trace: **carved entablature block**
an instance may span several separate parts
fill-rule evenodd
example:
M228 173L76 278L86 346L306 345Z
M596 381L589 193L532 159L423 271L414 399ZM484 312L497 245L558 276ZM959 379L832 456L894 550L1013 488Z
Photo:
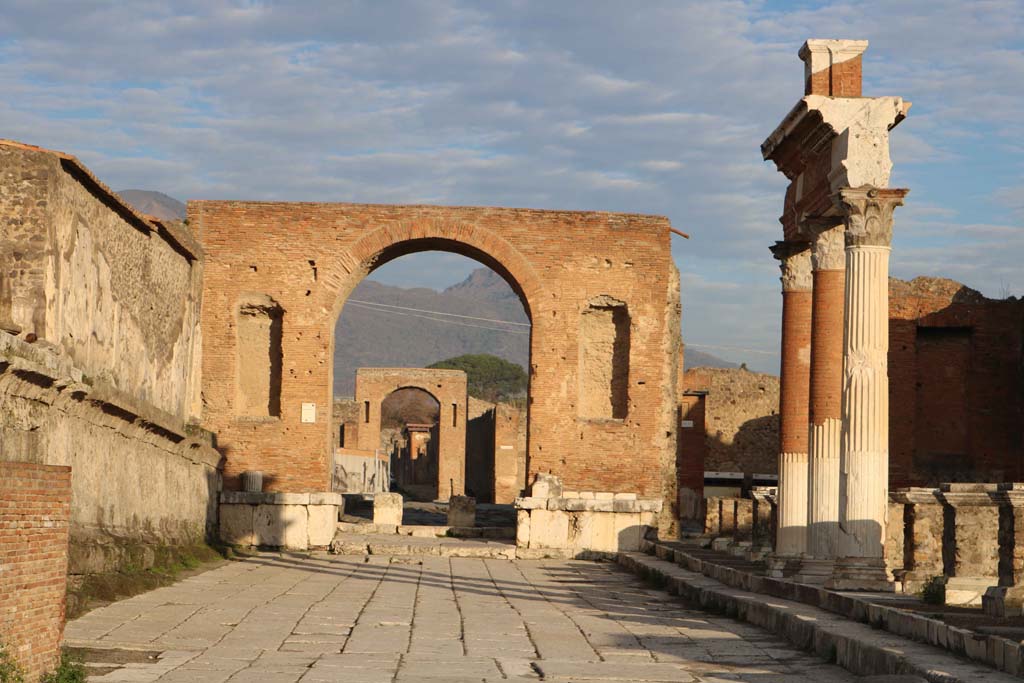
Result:
M857 188L842 188L836 196L836 202L843 214L846 225L845 240L846 246L890 246L892 237L894 208L903 204L903 200L909 189L884 189L865 185Z

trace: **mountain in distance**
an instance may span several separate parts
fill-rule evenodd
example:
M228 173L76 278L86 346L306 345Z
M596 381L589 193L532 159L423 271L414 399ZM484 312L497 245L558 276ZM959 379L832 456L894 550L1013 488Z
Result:
M425 288L402 288L368 280L361 282L347 300L335 330L334 375L334 392L336 396L352 396L355 371L361 367L424 367L446 359L468 354L491 354L526 368L528 363L530 333L529 320L519 298L502 278L486 267L475 270L463 281L441 291ZM434 312L454 314L441 316Z
M155 216L164 220L184 220L186 216L186 205L180 201L161 192L133 189L118 191L117 194L139 212L143 214Z
M722 359L712 354L698 350L688 346L685 348L684 357L684 369L689 369L699 367L726 368L738 368L739 364Z

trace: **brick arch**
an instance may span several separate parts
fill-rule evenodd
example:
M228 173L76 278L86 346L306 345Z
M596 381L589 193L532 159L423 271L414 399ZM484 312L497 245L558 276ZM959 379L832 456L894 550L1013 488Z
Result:
M382 426L383 408L385 400L397 391L403 389L413 389L427 392L438 404L438 435L439 445L437 479L434 483L436 497L446 499L450 494L463 494L465 477L465 450L468 404L467 375L459 370L416 368L360 368L356 370L355 401L366 404L365 412L360 408L360 419L357 429L357 447L362 450L374 450L379 443Z
M330 303L324 302L336 321L351 290L367 275L388 262L405 255L426 251L442 251L460 254L478 261L501 275L519 296L528 317L535 322L545 302L543 282L526 257L502 237L493 231L475 224L457 221L433 219L421 219L405 222L396 226L383 227L367 232L329 264L324 275L327 295L334 299ZM360 276L353 285L353 274Z

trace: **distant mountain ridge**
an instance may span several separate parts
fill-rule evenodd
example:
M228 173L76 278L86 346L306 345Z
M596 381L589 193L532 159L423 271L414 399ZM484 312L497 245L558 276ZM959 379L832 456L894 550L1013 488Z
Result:
M160 192L134 189L118 190L117 194L141 213L154 216L164 220L184 220L186 216L186 205L180 201Z

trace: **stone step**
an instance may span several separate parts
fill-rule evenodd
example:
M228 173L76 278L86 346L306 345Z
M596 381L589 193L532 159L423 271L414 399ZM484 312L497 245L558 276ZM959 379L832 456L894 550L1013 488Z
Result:
M1012 683L1020 680L1016 676L996 671L979 661L968 661L939 648L890 633L811 605L736 588L667 560L640 552L618 554L619 564L688 603L750 623L782 636L795 645L836 663L855 674L863 676L888 675L912 675L937 683L973 683L979 681L990 683ZM1011 654L1020 657L1016 646Z
M830 612L848 620L889 632L896 636L923 643L1017 676L1024 675L1024 645L1018 640L949 625L942 620L909 608L919 601L913 595L829 590L822 587L765 576L763 564L741 561L731 555L718 553L682 541L645 541L640 550L731 587L769 597L793 601Z

